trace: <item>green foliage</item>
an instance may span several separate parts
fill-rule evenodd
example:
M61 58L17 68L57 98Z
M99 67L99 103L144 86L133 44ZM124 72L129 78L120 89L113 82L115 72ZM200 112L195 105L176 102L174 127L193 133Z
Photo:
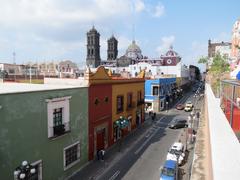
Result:
M213 61L211 65L211 68L209 69L210 71L211 72L218 75L223 73L225 72L229 72L230 68L229 63L228 64L226 56L221 56L220 52L219 54L218 52L215 57L214 56Z
M207 64L208 60L208 58L206 57L201 57L198 61L199 64Z
M230 66L227 60L227 57L225 56L223 56L219 53L218 53L214 56L216 57L213 57L211 65L209 66L208 73L210 76L208 77L211 77L211 81L210 79L211 85L213 90L216 95L219 95L220 81L222 80L225 73L230 71ZM210 59L207 57L201 57L198 62L199 63L201 63L208 64L208 63Z

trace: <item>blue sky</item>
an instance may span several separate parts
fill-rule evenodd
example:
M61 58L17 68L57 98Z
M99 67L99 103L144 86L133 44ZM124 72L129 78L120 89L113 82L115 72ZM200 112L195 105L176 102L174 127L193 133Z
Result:
M16 63L37 62L69 59L80 65L84 65L86 57L86 32L94 25L101 35L101 58L106 60L106 41L113 33L119 41L119 56L123 55L126 49L133 39L133 33L137 43L142 50L143 55L150 57L158 57L165 52L170 45L182 56L182 60L186 65L193 64L197 65L197 59L203 55L207 55L207 44L209 37L214 41L230 41L232 27L234 23L240 16L239 12L240 0L204 0L198 1L180 0L87 0L9 0L0 0L0 62L13 63L13 52L16 53ZM134 34L133 32L133 23L135 28Z

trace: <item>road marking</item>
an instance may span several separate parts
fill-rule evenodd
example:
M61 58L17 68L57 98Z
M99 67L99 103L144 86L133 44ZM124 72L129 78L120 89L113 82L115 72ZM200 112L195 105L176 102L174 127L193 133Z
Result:
M117 170L111 177L109 180L113 180L120 174L120 170Z
M144 148L144 147L151 139L158 131L160 129L164 129L162 127L158 127L152 135L151 133L151 137L150 135L147 140L133 153L136 155ZM164 117L165 119L165 116L160 119L161 121Z

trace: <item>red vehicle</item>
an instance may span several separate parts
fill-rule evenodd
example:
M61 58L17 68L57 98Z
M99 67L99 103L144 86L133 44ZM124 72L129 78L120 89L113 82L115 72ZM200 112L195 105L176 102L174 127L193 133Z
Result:
M182 104L177 104L176 107L177 110L182 110L186 107Z

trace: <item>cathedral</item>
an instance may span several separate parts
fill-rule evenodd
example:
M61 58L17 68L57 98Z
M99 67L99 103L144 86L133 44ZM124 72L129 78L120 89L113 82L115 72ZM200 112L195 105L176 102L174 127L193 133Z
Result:
M86 64L90 67L96 68L100 65L106 66L109 67L128 67L130 64L134 64L143 59L143 58L142 52L140 48L136 43L134 39L132 42L127 49L125 54L119 58L118 57L118 40L112 34L112 37L108 39L107 44L107 60L101 60L100 55L100 35L97 31L94 26L93 26L91 30L87 33L87 53Z

